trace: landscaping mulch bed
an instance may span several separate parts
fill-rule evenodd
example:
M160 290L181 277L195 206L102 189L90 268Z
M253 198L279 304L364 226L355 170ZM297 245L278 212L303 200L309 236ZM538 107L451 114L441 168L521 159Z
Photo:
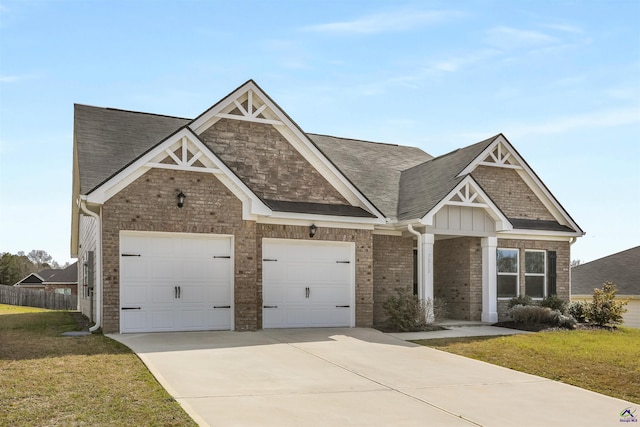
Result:
M494 326L502 327L532 332L550 332L555 331L578 330L605 330L613 332L619 330L614 326L602 326L591 324L581 323L577 324L575 329L570 329L551 326L549 324L535 323L526 323L509 321L495 323Z

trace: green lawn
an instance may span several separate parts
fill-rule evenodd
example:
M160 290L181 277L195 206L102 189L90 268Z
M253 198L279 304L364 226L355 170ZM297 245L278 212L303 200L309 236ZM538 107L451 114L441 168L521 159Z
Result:
M4 305L0 304L0 403L0 426L121 425L196 426L194 422L157 382L136 355L123 345L102 335L92 335L80 337L62 337L59 333L75 330L76 324L70 313Z
M504 337L423 340L416 343L464 356L570 384L604 394L640 404L640 329L628 328L620 328L616 331L598 330L583 330L548 332Z

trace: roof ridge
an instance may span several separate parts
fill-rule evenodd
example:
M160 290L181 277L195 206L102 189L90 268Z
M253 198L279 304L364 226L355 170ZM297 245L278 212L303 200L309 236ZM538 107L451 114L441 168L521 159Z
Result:
M146 115L158 117L162 117L175 119L186 120L194 120L191 118L183 117L164 114L152 113L140 111L130 110L118 108L110 107L103 107L92 105L76 103L75 102L74 106L80 106L93 108L106 110L111 111L115 111L127 113Z
M393 143L381 142L365 140L353 138L343 137L332 135L314 133L310 132L306 132L307 135L313 135L333 138L352 141L363 142L373 144L385 145L392 146L401 147L416 148L420 148L406 145L395 144Z
M608 255L606 255L597 259L587 262L578 265L572 268L578 268L586 265L605 260L606 259L619 256L627 252L640 249L640 245L638 246L637 246Z

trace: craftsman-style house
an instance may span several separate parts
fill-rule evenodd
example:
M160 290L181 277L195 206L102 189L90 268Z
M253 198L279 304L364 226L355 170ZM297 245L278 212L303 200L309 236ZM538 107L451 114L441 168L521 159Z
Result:
M355 326L368 327L385 321L383 303L399 289L416 293L422 298L444 298L454 318L495 322L505 313L507 300L523 293L539 299L552 293L569 300L570 244L584 233L502 133L436 158L417 148L306 133L251 79L194 119L190 119L82 105L75 105L73 164L73 203L71 253L79 259L80 309L107 332L218 330L253 330L261 328Z

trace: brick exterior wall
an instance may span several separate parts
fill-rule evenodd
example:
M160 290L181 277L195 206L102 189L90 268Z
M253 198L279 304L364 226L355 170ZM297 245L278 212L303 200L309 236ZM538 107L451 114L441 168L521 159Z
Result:
M158 169L152 169L114 196L103 205L103 301L102 328L107 333L119 331L119 230L225 234L234 235L235 272L235 326L237 330L255 330L258 326L258 312L256 278L256 245L255 222L243 221L241 202L213 175L208 174ZM181 189L187 195L184 207L178 209L176 196Z
M325 178L321 176L283 136L272 125L227 119L221 119L200 135L204 143L261 198L283 201L292 201L350 205Z
M373 322L376 326L383 325L387 318L383 306L389 297L396 295L399 290L412 294L414 275L413 257L414 239L399 236L373 235Z
M529 187L520 177L516 171L512 169L486 166L479 166L470 174L480 185L507 217L514 218L541 220L556 220Z
M570 302L570 243L566 241L522 240L502 239L498 239L498 248L519 249L519 291L522 296L525 291L525 249L533 249L551 251L556 251L556 288L557 296L567 302ZM498 308L499 320L508 320L506 314L508 307L508 300L498 299Z
M357 327L371 327L373 323L373 300L373 235L371 230L363 230L319 227L313 239L309 238L309 228L305 226L297 226L262 224L257 224L257 259L262 260L262 238L277 238L307 240L316 240L347 242L355 242L356 269L355 274L355 295L356 307L355 319ZM257 265L258 295L258 301L262 302L262 265L259 261ZM261 328L262 322L260 309L258 323Z
M262 327L262 238L309 239L308 227L258 224L252 221L242 221L242 203L213 175L189 172L159 169L152 169L106 202L103 207L103 303L102 326L105 333L119 332L119 280L120 276L119 235L120 230L223 234L234 235L234 304L234 308L235 330L256 330ZM356 326L369 327L373 325L373 243L372 232L367 230L319 228L314 239L356 243ZM176 195L181 190L187 195L184 207L178 209Z
M482 255L480 238L468 237L462 237L453 239L439 240L434 243L434 297L443 299L447 305L449 318L476 321L481 320L482 308Z

